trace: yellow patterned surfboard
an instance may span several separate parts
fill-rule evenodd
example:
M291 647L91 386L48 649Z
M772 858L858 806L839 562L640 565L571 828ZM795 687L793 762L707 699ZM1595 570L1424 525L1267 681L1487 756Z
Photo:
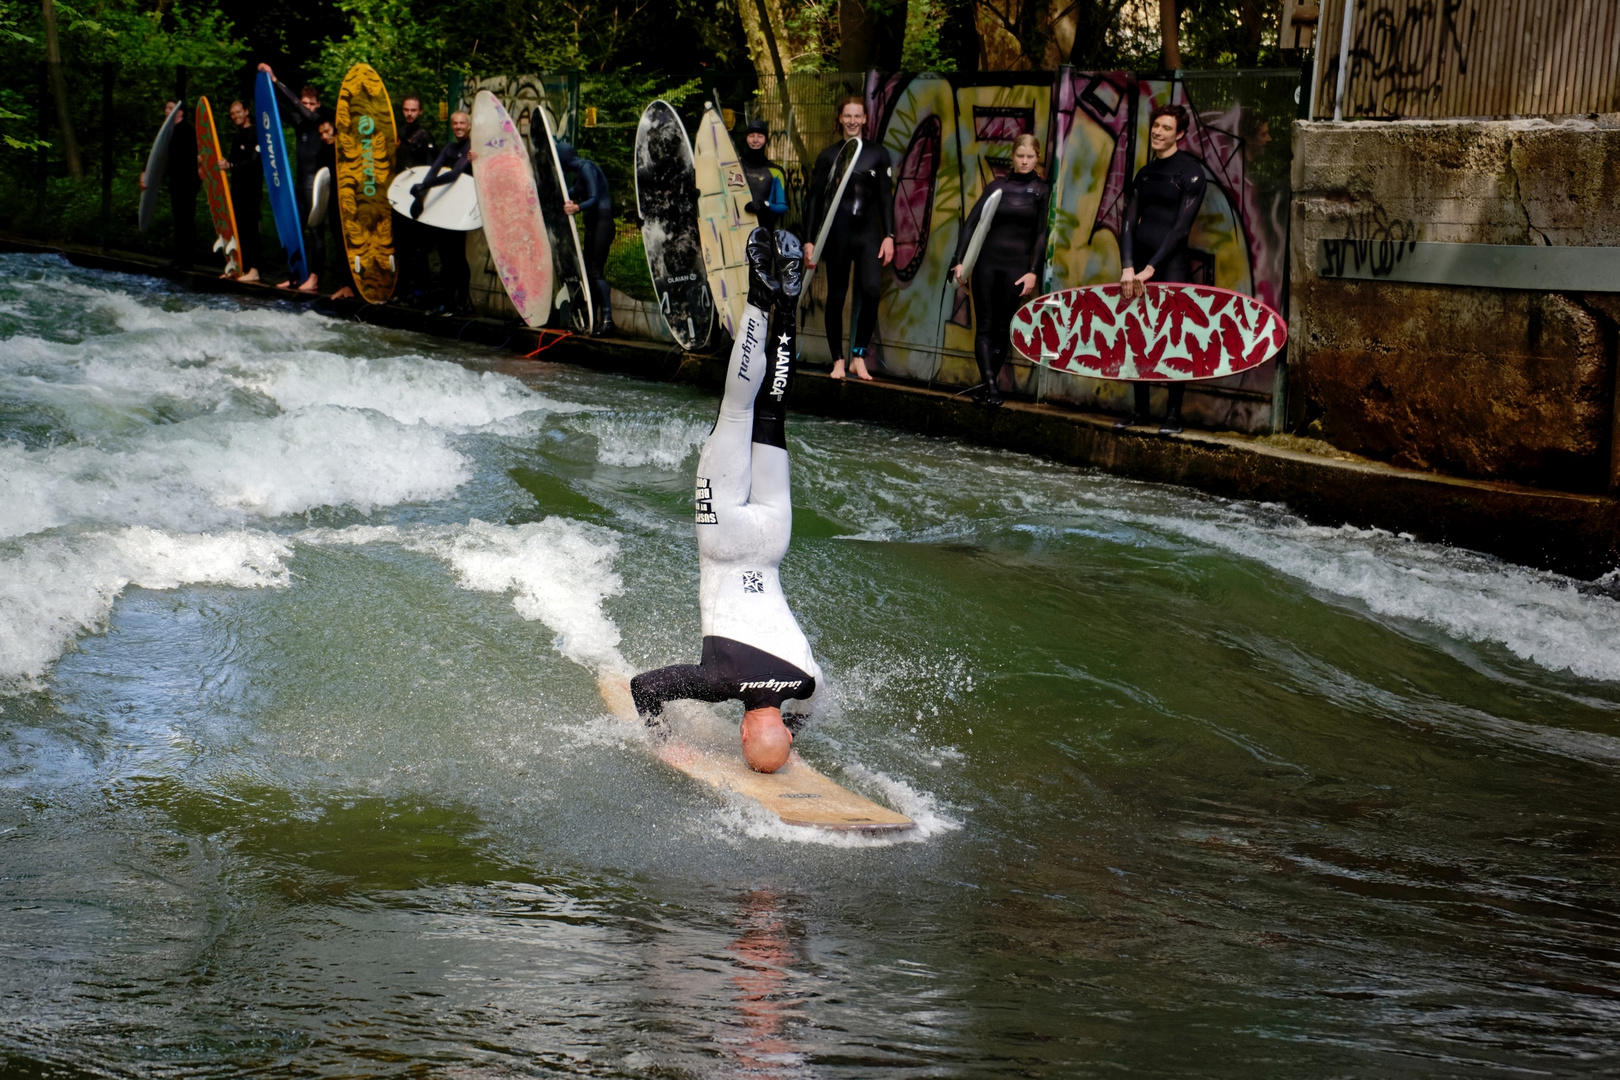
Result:
M361 297L371 304L387 301L395 286L397 274L388 189L392 179L397 136L390 98L378 73L364 62L351 68L343 80L336 105L337 205L349 267Z

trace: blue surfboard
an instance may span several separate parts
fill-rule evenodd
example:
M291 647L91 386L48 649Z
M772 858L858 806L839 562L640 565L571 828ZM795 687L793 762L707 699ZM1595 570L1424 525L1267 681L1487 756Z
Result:
M281 242L294 285L300 284L308 278L309 272L304 246L302 221L299 215L294 177L288 155L274 86L269 74L259 71L256 82L255 104L258 126L258 138L267 191L278 236Z

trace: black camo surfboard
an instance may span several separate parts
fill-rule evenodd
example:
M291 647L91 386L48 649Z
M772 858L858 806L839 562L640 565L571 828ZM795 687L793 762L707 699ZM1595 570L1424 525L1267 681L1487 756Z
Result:
M691 144L677 112L666 102L656 99L642 114L635 139L635 169L637 204L649 270L664 319L677 343L687 350L701 349L709 343L714 323L714 304L707 282L698 222L695 173Z

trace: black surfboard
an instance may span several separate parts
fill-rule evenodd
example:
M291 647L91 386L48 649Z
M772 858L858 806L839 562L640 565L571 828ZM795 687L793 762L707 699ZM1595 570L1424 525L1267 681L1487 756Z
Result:
M698 223L695 171L690 141L677 113L666 101L656 100L642 114L636 135L635 162L637 205L650 274L666 324L677 343L689 351L707 346L715 321L714 305L707 281Z
M569 195L556 149L556 141L549 115L542 106L535 106L531 114L530 140L536 146L533 161L538 198L551 245L555 277L551 325L571 328L580 333L593 332L594 308L586 279L584 259L578 235L578 224L565 213L564 204Z

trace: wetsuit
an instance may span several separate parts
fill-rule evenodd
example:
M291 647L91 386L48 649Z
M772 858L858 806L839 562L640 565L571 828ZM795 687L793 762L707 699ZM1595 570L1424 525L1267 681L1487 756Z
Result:
M463 232L444 229L431 229L440 257L445 296L444 307L454 312L469 306L470 271L466 259L466 237ZM449 141L438 153L422 183L411 188L414 195L413 217L419 214L428 189L453 182L463 175L471 175L470 138Z
M171 266L188 270L193 267L196 243L196 203L201 184L198 174L196 134L188 115L174 124L168 145L165 169L174 230Z
M790 543L792 514L784 419L796 346L794 327L802 264L799 242L790 233L756 229L749 238L750 290L730 358L719 415L699 458L695 491L703 646L699 665L675 665L639 675L630 684L637 710L652 723L669 700L690 699L711 702L739 699L747 709L781 707L784 701L811 699L822 675L782 591L777 568ZM803 722L802 715L784 719L791 730Z
M1034 272L1038 287L1046 255L1050 186L1033 171L1022 174L1013 173L989 183L974 206L960 234L951 266L959 265L980 222L986 202L994 192L1001 192L1000 202L970 276L975 320L975 354L984 388L980 400L992 404L1000 401L996 383L1010 338L1010 323L1023 298L1017 280Z
M754 213L761 227L775 229L787 212L785 189L785 175L782 169L768 158L764 149L754 150L745 146L738 157L750 190L751 200L748 208Z
M610 333L613 329L611 310L611 293L605 277L605 265L614 236L614 220L610 189L605 174L595 162L580 156L570 143L558 141L557 146L558 159L564 170L571 198L579 207L578 218L586 271L597 316L596 333Z
M425 227L396 211L394 215L394 232L400 257L400 276L397 293L403 300L418 298L427 290L430 276L427 255L432 237L425 235ZM437 149L430 131L419 121L405 122L400 129L395 161L396 175L408 168L431 165L437 154Z
M243 272L259 268L262 255L262 237L260 231L263 183L263 177L258 140L253 125L236 126L232 134L232 143L228 158L230 168L227 172L238 234L239 264Z
M886 149L872 142L864 143L833 219L824 251L814 251L814 257L827 279L826 334L834 360L843 356L843 309L852 269L859 295L851 357L864 359L877 322L881 264L878 253L883 240L894 236L891 159ZM828 147L818 156L810 185L810 202L807 208L807 233L812 236L818 235L836 184L830 184L833 167L844 144L840 142Z
M347 258L347 250L342 231L337 192L336 145L323 143L317 158L317 173L321 167L329 170L330 186L327 213L320 227L329 230L331 244L330 253L335 269L327 280L334 291L343 286L354 287L353 277Z
M1166 158L1153 159L1136 174L1124 217L1120 246L1123 265L1138 271L1154 266L1153 283L1188 283L1191 279L1188 238L1206 192L1206 178L1202 164L1192 154L1179 151ZM1169 385L1169 399L1164 428L1178 430L1185 385L1175 381ZM1140 420L1148 414L1149 385L1145 382L1135 382L1133 413L1127 420Z
M332 118L326 109L318 105L312 110L304 107L299 97L278 80L273 84L291 112L291 121L296 134L295 149L299 214L304 231L310 273L321 273L324 267L326 254L326 235L323 228L308 226L313 197L314 178L320 167L321 148L325 145L319 135L319 124Z

